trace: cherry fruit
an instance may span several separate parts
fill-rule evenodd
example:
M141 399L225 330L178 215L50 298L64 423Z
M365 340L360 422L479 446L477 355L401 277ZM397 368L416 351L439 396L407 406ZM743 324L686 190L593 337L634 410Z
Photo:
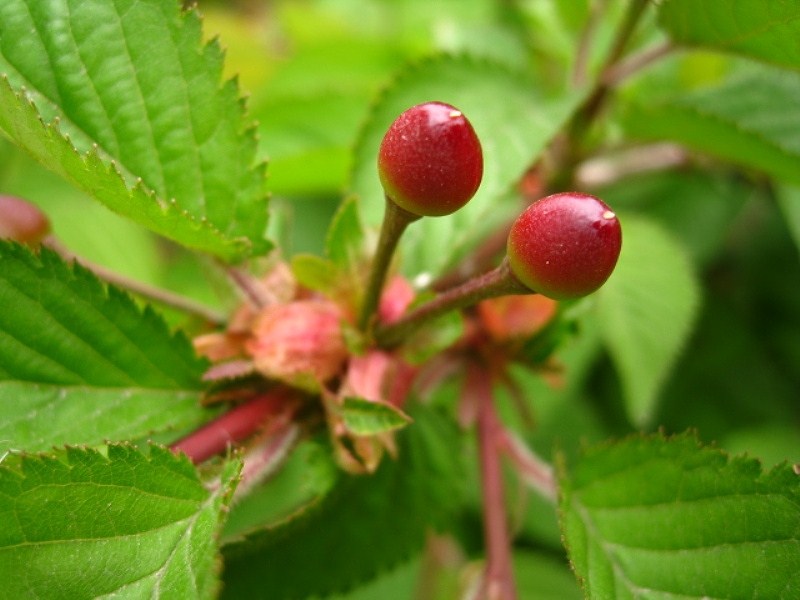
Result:
M481 182L483 170L483 157L480 143L471 124L459 110L450 105L439 102L429 102L411 107L396 119L385 134L378 154L378 171L381 182L388 198L401 208L416 216L441 216L451 214L463 206L473 197Z
M525 210L513 225L508 238L507 253L510 267L514 275L528 288L545 296L558 300L582 297L595 291L608 279L616 264L621 248L621 228L615 213L598 198L587 194L570 192L551 195L534 203Z

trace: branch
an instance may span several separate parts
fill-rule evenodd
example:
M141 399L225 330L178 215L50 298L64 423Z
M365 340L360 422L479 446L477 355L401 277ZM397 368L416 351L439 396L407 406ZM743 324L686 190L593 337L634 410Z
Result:
M603 84L609 87L618 87L621 82L661 59L667 56L675 50L676 46L670 41L666 41L649 48L625 60L611 66L603 73L602 78Z
M55 251L67 261L72 260L84 267L106 282L127 290L137 295L160 304L173 308L190 315L196 316L216 326L224 325L227 320L226 315L191 299L135 280L115 272L103 266L80 257L68 249L56 238L49 236L45 241L45 245Z
M487 561L483 588L486 600L517 600L517 595L513 575L511 556L511 546L505 506L499 442L502 428L495 412L491 376L487 370L474 363L468 366L466 385L466 392L474 395L478 405L477 427L479 455L481 470L481 482L484 510L484 533Z

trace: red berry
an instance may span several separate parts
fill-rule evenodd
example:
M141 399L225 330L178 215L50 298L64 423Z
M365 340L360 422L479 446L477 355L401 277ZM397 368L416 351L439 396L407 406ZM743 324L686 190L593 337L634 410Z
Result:
M0 196L0 238L6 238L30 245L38 245L50 232L50 222L43 212L35 205L24 200L10 196Z
M483 159L480 143L470 123L458 109L440 102L429 102L412 107L401 114L389 128L382 142L378 157L378 171L381 182L388 197L406 211L419 216L442 216L455 212L470 200L478 189L483 174Z
M621 247L621 228L616 216L605 203L591 195L571 192L552 195L535 202L524 211L513 225L508 239L507 252L512 273L529 289L554 299L578 298L594 292L608 279L616 264Z

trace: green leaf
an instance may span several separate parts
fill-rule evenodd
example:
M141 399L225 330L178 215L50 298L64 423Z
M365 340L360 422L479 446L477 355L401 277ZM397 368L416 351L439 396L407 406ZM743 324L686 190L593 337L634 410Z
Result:
M332 261L323 258L316 255L308 254L299 254L292 257L291 262L291 269L294 276L299 283L311 290L323 293L330 293L340 281L339 277L340 273Z
M270 190L276 195L306 196L340 193L350 166L350 150L363 116L369 105L370 93L352 88L352 72L341 74L352 89L334 91L330 85L317 90L292 92L281 96L275 81L270 86L270 96L266 101L254 109L254 116L258 118L260 137L265 140L264 147L270 158ZM327 68L340 67L341 54L336 53L335 58L329 54ZM284 67L287 72L295 66L291 60ZM319 79L313 85L319 86Z
M677 141L689 147L771 175L788 182L800 183L800 112L796 100L800 93L800 73L763 68L744 68L735 76L720 85L661 100L649 98L639 103L628 106L622 121L629 134L646 139L664 139Z
M398 408L388 403L372 401L353 397L345 398L340 414L348 431L354 434L367 436L396 430L405 427L411 423L412 419Z
M375 228L380 224L384 209L384 195L377 176L376 159L380 143L387 129L397 116L411 106L426 101L437 100L456 105L470 119L482 144L484 156L484 175L481 187L466 207L447 217L424 219L411 225L404 235L401 248L404 259L403 268L409 275L427 271L436 274L463 254L479 239L520 211L519 203L509 198L526 169L532 165L581 99L578 94L565 98L543 98L538 85L524 73L514 71L501 64L464 57L441 56L413 65L405 70L379 100L357 144L350 188L358 197L365 224Z
M800 69L800 45L796 42L800 36L800 3L783 0L668 0L659 6L659 23L670 35L674 41L682 45L697 46L739 54L785 67Z
M292 450L278 470L262 485L255 487L233 505L223 531L222 543L234 543L247 533L262 530L268 526L277 526L282 521L287 522L319 504L336 484L342 473L335 461L332 449L327 437L327 432L322 432L316 437L299 442Z
M162 319L149 308L139 309L128 295L111 286L105 286L91 273L78 265L71 266L45 247L38 256L23 246L0 241L0 304L4 309L0 314L0 379L67 385L87 385L118 388L137 387L178 390L199 389L204 363L198 359L184 336L171 334Z
M95 276L78 265L70 266L45 247L35 256L28 248L0 241L0 363L0 438L6 448L45 449L54 444L95 444L110 438L135 439L153 431L192 426L208 416L199 404L205 363L197 358L185 336L171 334L163 320L149 308L140 309L124 292L102 285Z
M325 248L327 256L343 271L353 274L357 274L365 256L365 233L359 216L357 199L349 197L342 203L333 220L328 231Z
M598 317L603 337L621 377L627 412L632 422L640 426L647 425L654 413L660 389L691 332L699 304L699 284L682 248L662 228L651 222L640 218L629 217L622 220L623 236L622 251L614 273L597 294L598 304Z
M767 598L788 600L800 596L800 478L787 463L765 473L757 461L745 458L730 458L721 451L698 445L695 439L686 435L670 439L654 436L640 437L592 449L570 468L560 468L562 529L574 570L582 581L587 599L607 599Z
M217 590L215 539L224 516L240 465L231 462L224 468L218 488L209 493L186 458L179 458L164 448L151 447L148 457L128 446L113 445L108 448L108 458L93 450L70 448L53 456L10 455L0 468L0 575L4 582L4 595L10 598L84 598L106 596L126 598L158 597L173 598L212 598Z
M415 422L398 434L399 455L397 460L385 459L376 473L370 476L342 477L333 491L315 510L305 511L301 517L253 535L244 541L224 547L226 566L224 576L223 598L302 598L312 595L326 595L348 589L408 559L422 548L427 530L443 525L460 506L463 497L462 484L463 477L458 432L450 418L427 409L412 412Z
M514 553L513 564L515 579L520 598L534 598L538 600L580 600L582 596L580 589L565 561L555 559L547 554L519 550Z
M10 449L24 449L29 452L46 451L55 446L70 444L100 445L107 440L135 440L161 432L180 432L199 425L209 418L209 411L201 407L201 394L197 391L185 391L129 388L125 389L84 386L43 385L16 381L0 381L0 456Z
M154 0L65 0L43 3L26 0L7 0L0 7L0 126L8 136L51 169L76 184L115 211L181 243L231 260L265 251L266 206L263 189L265 168L256 162L256 139L244 120L244 110L235 81L222 82L222 53L217 42L203 45L200 19L194 11L181 14L177 3Z
M800 252L800 187L787 185L781 187L777 192L777 198L778 204L784 216L787 226L798 249Z

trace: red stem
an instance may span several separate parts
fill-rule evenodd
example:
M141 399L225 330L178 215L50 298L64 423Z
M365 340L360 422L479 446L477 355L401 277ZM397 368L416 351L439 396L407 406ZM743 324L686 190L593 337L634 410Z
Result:
M294 401L294 396L288 390L279 388L260 395L234 408L169 446L175 453L184 452L195 464L200 463L217 454L224 451L232 444L243 440L264 428L271 419L283 413Z
M478 402L477 431L482 481L482 492L484 508L484 532L487 560L484 584L485 598L489 600L516 600L517 596L513 575L511 556L511 546L505 507L499 441L502 429L494 408L491 374L474 363L469 368L467 375L467 388L475 397Z

